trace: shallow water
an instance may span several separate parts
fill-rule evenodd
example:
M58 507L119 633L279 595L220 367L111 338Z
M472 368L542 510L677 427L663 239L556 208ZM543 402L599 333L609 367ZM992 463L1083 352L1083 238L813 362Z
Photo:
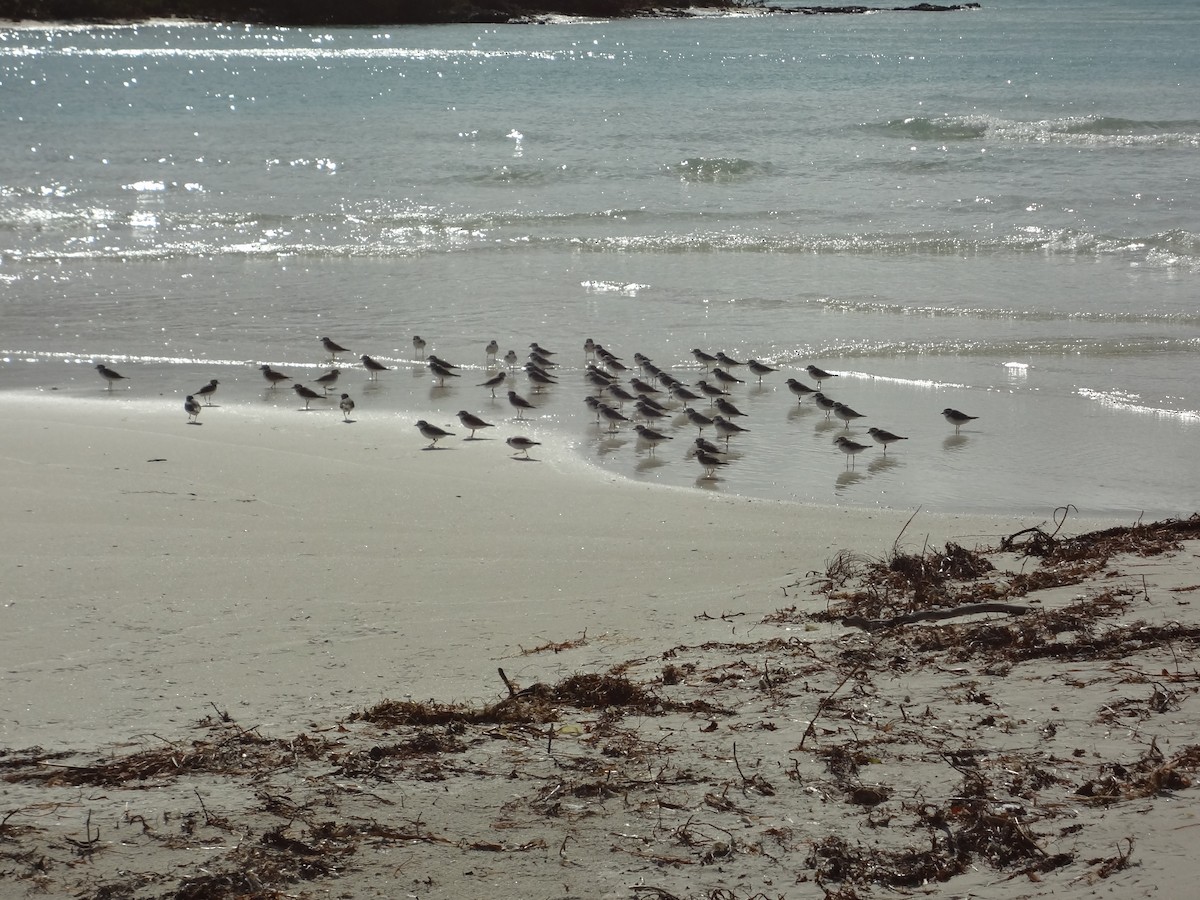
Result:
M488 339L524 354L531 340L558 351L564 370L526 429L568 440L605 471L662 484L823 503L1025 513L1072 503L1091 515L1189 514L1200 505L1193 457L1200 420L1197 192L1200 74L1190 62L1200 10L1169 2L1048 4L994 3L975 13L594 22L506 28L272 29L186 25L0 30L0 88L8 126L0 139L0 387L108 396L91 366L103 359L130 376L129 395L163 397L164 415L180 416L182 396L217 376L220 402L296 406L290 392L266 391L256 366L268 361L300 379L324 372L320 334L398 367L370 386L361 370L342 376L362 415L396 415L398 440L413 440L418 415L452 426L459 408L504 422L512 411L481 388ZM592 336L630 363L638 351L690 381L700 376L691 348L765 360L781 371L733 389L751 432L730 441L737 454L712 480L683 452L696 430L679 421L653 456L626 432L604 433L584 405L583 340ZM862 441L871 424L909 436L885 455L869 448L849 468L832 440L842 429L782 387L811 362L839 373L827 392L867 416L848 432ZM412 334L469 371L444 390L412 358ZM980 417L956 437L939 412L950 405Z

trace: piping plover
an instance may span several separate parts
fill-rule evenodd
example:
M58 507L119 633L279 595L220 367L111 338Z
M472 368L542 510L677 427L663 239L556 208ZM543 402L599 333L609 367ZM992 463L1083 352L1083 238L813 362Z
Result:
M970 421L977 419L977 416L968 415L954 408L946 408L941 412L947 422L954 425L956 434L959 434L960 427Z
M184 408L189 417L189 423L198 423L198 417L201 411L201 404L193 398L195 396L189 395L185 398Z
M431 449L435 448L438 441L454 434L429 423L425 420L421 419L415 423L422 435L432 442L424 449Z
M349 417L355 406L354 402L347 393L341 393L340 398L339 407L344 415L344 421L350 421Z
M884 455L886 455L888 445L895 442L909 439L904 436L900 436L880 428L874 427L870 427L867 432L875 442L883 446L884 450Z
M525 458L529 460L529 450L536 446L540 446L540 443L522 435L517 435L506 438L506 444L520 453L523 453Z
M456 414L462 426L469 429L471 433L467 440L475 440L475 432L480 429L495 427L490 423L488 423L480 418L465 410L461 410Z
M216 391L219 384L219 380L213 379L207 384L203 386L195 392L195 396L201 398L205 401L205 405L212 406L210 401L212 396Z
M864 444L858 443L844 436L840 436L833 441L837 446L847 457L847 465L852 465L857 454L869 448L869 446Z
M324 395L316 392L299 383L297 383L292 386L297 395L305 400L305 410L308 410L310 402L315 399L324 399Z
M811 364L806 367L806 371L817 383L818 389L820 389L822 381L834 377L839 377L834 373L828 372L814 365Z
M97 364L95 367L100 376L108 383L108 390L112 390L113 383L120 380L127 380L127 377L122 375L103 364Z
M370 374L370 380L377 380L379 372L388 371L389 367L375 360L368 355L361 355L361 361L364 367Z

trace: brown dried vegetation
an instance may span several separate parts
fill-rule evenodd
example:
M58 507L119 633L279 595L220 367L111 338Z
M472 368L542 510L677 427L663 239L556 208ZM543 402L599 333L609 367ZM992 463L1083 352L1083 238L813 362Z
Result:
M602 892L588 861L617 858L638 874L621 882L632 898L731 900L817 895L850 900L950 883L986 869L995 882L1097 882L1138 865L1133 840L1089 842L1090 812L1154 803L1192 789L1200 767L1200 735L1180 724L1195 721L1200 675L1191 664L1200 629L1168 620L1130 619L1154 609L1145 587L1118 576L1121 559L1173 552L1200 535L1200 522L1195 519L1062 538L1039 529L1013 536L999 549L969 550L955 544L880 561L840 553L815 580L815 601L778 611L754 627L789 629L750 640L674 646L653 657L522 689L500 671L507 697L481 705L388 700L291 739L271 738L220 713L200 721L193 739L103 755L0 751L0 778L25 800L0 812L0 892L116 898L262 898L352 895L338 880L361 875L421 896L495 895L495 863L449 864L459 859L539 860L525 875L554 866L553 879L581 897ZM1017 678L1033 679L1047 699L1044 719L1007 708L1005 690ZM1030 598L1030 584L1077 584L1090 571L1090 587L1071 599ZM1126 736L1084 751L1076 741L1096 727ZM1151 729L1169 718L1175 747L1164 753ZM997 567L1013 557L1040 563L1016 576ZM544 644L535 651L569 652L570 641ZM154 869L129 863L141 857L162 862ZM440 883L450 869L462 873L455 884ZM1084 709L1076 697L1104 698Z

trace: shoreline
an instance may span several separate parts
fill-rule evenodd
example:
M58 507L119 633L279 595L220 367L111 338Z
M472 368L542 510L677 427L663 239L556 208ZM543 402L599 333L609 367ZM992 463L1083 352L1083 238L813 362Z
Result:
M406 18L397 18L395 11L385 17L368 13L356 17L350 8L343 9L339 18L324 16L300 17L291 6L271 16L269 3L256 8L258 18L246 18L246 9L240 6L223 10L220 3L194 4L192 16L171 17L160 15L122 18L106 11L103 16L61 18L53 17L53 6L48 17L0 19L9 27L98 26L124 26L146 24L210 24L233 23L277 27L350 27L466 24L546 25L562 20L578 21L641 18L694 18L727 15L860 15L885 12L943 12L974 11L982 8L979 2L947 4L921 3L904 6L819 5L789 7L731 3L656 4L612 4L609 9L575 3L511 4L469 3L424 9ZM580 12L581 6L590 12Z
M209 705L247 705L263 723L288 727L305 718L303 697L326 715L341 715L382 697L481 699L500 689L494 669L525 647L587 635L618 647L636 647L646 633L676 628L680 616L720 615L735 599L760 615L784 600L782 588L847 546L875 556L888 550L913 512L815 507L641 484L602 472L549 439L526 464L496 437L429 451L415 428L398 429L394 417L345 425L263 410L227 409L220 423L191 427L156 401L124 402L119 412L91 400L2 395L0 407L22 425L4 434L5 486L14 503L4 528L4 553L12 573L6 652L14 679L0 746L121 740L145 718L145 706L159 710L151 729L192 722ZM1046 519L921 515L909 526L904 539L981 543ZM111 696L94 679L96 669L138 690L127 698ZM567 654L550 678L597 663L586 654ZM729 627L707 623L689 627L687 638L724 638ZM305 684L265 692L255 705L263 676L290 684L303 672Z
M2 482L11 505L1 530L9 598L0 610L0 656L5 662L0 761L7 810L0 818L0 857L26 894L109 891L133 898L225 896L520 897L810 897L813 882L868 897L933 883L998 900L1089 897L1101 885L1130 898L1179 893L1190 876L1190 831L1198 822L1187 792L1200 766L1189 651L1200 638L1189 599L1200 586L1200 540L1189 520L1177 547L1132 536L1057 564L996 546L1045 520L814 507L645 485L602 473L550 440L525 464L496 439L427 452L416 430L367 419L343 427L265 409L224 416L220 425L190 426L155 400L109 404L0 394ZM911 604L891 577L918 562L963 599L1008 599L1025 614L965 608L948 620L864 629L881 598L891 610Z

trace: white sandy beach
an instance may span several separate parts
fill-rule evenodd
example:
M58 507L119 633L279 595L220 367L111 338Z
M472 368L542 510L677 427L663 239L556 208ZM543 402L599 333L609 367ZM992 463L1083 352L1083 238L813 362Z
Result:
M455 437L430 451L409 419L214 406L192 427L175 401L0 394L5 593L1 633L0 758L8 772L46 766L45 752L96 760L156 747L186 748L200 734L243 743L247 759L267 737L327 747L307 769L268 764L243 783L227 774L144 780L81 797L76 787L4 786L6 839L45 843L50 868L13 864L4 897L122 884L130 897L170 896L543 897L811 897L841 831L854 846L929 844L930 809L955 817L962 753L988 759L980 790L991 810L981 819L1029 836L1033 862L973 869L947 884L945 897L1092 896L1100 884L1122 896L1182 896L1193 816L1181 781L1164 782L1166 794L1090 807L1076 796L1163 754L1166 770L1192 771L1191 662L1152 647L1142 661L1060 670L1049 660L1017 669L937 658L910 671L919 654L810 617L827 604L810 586L840 549L883 558L903 531L904 547L981 546L1050 518L1049 509L1019 520L940 516L910 511L817 508L639 485L600 474L549 441L523 462L502 441L528 426L505 423L477 442ZM539 730L494 726L459 748L455 730L419 729L415 739L453 748L402 776L377 770L405 729L350 721L352 714L389 699L489 705L507 695L498 666L523 686L622 667L663 693L695 691L722 711L644 717L615 731L603 712L573 714L546 745ZM1200 567L1193 547L1119 574L1126 596L1147 595L1133 612L1160 622L1186 615ZM341 856L335 870L309 870L286 895L228 874L269 852L281 858L320 852ZM852 784L884 785L871 836L836 798L848 786L830 761L877 736ZM847 660L888 658L897 675L856 688L846 708L823 705L843 689ZM1129 716L1159 669L1169 702L1151 722ZM319 811L376 838L351 849ZM1068 586L1034 600L1047 609L1071 603L1085 592ZM95 864L86 877L70 867L73 855ZM792 606L792 624L763 619ZM561 652L525 650L571 641Z
M432 420L460 433L432 451L408 419L360 414L348 425L335 413L213 407L192 427L175 402L119 398L84 401L44 395L4 395L3 475L8 507L1 546L8 571L3 634L6 681L0 746L52 746L111 741L192 722L216 704L254 722L285 729L340 715L384 698L490 699L503 693L498 664L517 677L544 680L658 647L663 629L687 641L726 638L731 626L720 621L682 622L735 609L755 617L787 603L783 591L842 547L880 554L889 548L913 511L871 511L808 507L641 486L600 475L562 447L542 446L531 464L516 460L502 438L529 429L508 423L470 443L456 423ZM905 538L975 544L1035 523L919 515ZM571 654L550 671L522 672L519 650L586 633L599 659Z

